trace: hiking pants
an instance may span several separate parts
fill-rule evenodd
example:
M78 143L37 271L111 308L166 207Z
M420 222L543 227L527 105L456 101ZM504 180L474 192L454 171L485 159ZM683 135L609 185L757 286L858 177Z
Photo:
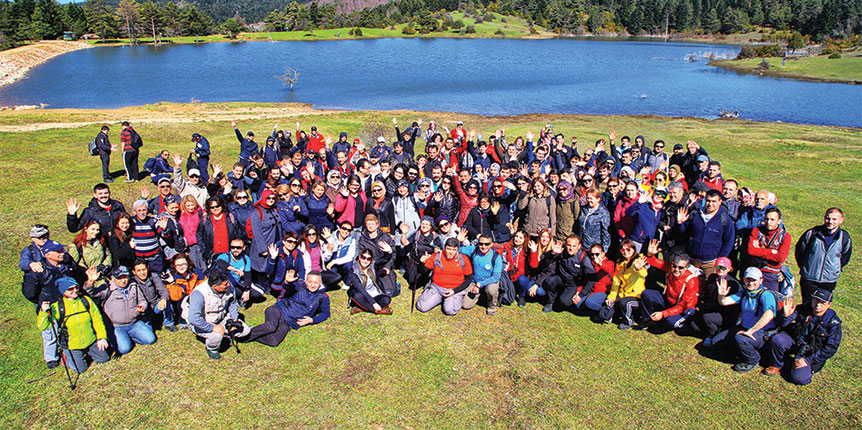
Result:
M765 332L762 329L753 334L754 339L742 334L741 332L737 332L734 338L739 349L740 356L745 363L756 365L759 363L761 356L759 350L763 348L767 341Z
M478 294L471 296L470 294L466 294L462 302L462 308L466 310L472 308L477 304L480 295L483 291L486 296L488 309L496 309L499 304L499 282L481 287Z
M93 342L88 348L77 350L71 350L64 349L63 353L66 365L69 369L79 374L84 372L89 368L89 364L87 360L88 356L92 359L94 363L104 363L110 360L109 354L105 351L98 350L97 342Z
M348 293L348 295L351 300L350 305L359 307L361 309L367 312L374 312L374 304L378 305L382 308L388 306L391 302L391 298L385 294L381 294L375 297L374 296L370 302L365 295L351 289Z
M123 152L123 161L127 179L130 180L139 180L138 157L138 151L130 151L128 152Z
M786 354L795 344L794 340L785 332L780 332L771 337L768 343L771 356L771 365L781 367L785 362ZM795 360L787 360L789 366L791 366L791 379L794 384L801 385L806 385L811 383L812 379L812 371L810 365L800 368L795 368Z
M265 309L265 322L250 329L247 342L255 341L271 347L277 346L283 341L290 329L290 327L282 318L280 311L276 305L272 305Z
M416 308L421 312L427 312L442 303L443 313L449 316L453 316L457 314L462 307L463 300L466 295L466 290L454 294L448 297L443 297L443 294L452 290L440 287L432 282L426 287L416 303Z

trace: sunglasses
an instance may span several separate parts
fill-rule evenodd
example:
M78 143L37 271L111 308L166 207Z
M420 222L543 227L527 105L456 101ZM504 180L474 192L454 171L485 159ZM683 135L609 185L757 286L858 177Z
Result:
M377 188L376 188L371 191L375 192L381 192L384 190Z
M289 196L289 194L285 193L280 193L279 192L278 197L282 197Z
M438 224L438 227L442 228L443 227L447 226L450 224L447 222L442 222Z
M616 184L608 184L608 187L616 188L620 185Z
M725 266L717 265L716 268L716 270L730 270L730 268Z
M423 184L419 187L424 188L430 188L430 185L428 184Z
M201 176L197 175L191 175L188 177L193 178L198 178Z
M171 185L169 184L167 185L160 185L159 188L171 188Z
M242 246L236 246L232 245L231 244L230 249L241 249L244 247Z
M682 270L687 268L687 266L683 265L673 265L673 268Z
M592 183L593 181L593 179L591 178L587 178L583 180L586 183Z
M248 196L244 195L237 195L236 198L239 199L248 199Z
M299 184L293 183L295 184L290 184L290 187L300 187L300 184Z
M353 230L352 227L341 227L341 230L347 232L351 232Z
M655 145L655 148L661 149L664 148L664 145Z
M481 247L491 246L491 243L490 242L484 243L480 242L478 245Z
M595 257L597 257L601 255L600 253L591 253L588 255Z
M504 187L501 185L494 185L493 188L496 189L501 189Z
M361 256L360 255L359 260L364 261L370 261L373 259L369 256Z
M276 197L274 196L269 196L265 199L268 200L276 200Z
M307 233L307 236L316 236L317 234L317 232L311 231Z
M220 208L220 205L213 205L209 206L209 209L215 209Z
M296 244L298 241L294 239L291 239L284 241L289 244Z

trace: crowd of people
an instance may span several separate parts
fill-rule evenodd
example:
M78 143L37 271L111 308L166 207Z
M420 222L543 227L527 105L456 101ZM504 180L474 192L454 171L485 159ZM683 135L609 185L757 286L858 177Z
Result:
M484 136L458 122L451 130L441 124L416 121L402 131L394 118L395 140L390 143L381 135L370 147L342 132L337 140L326 138L314 127L292 133L274 127L262 146L232 123L239 146L238 161L227 169L209 162L211 151L207 138L195 132L187 160L165 150L145 162L144 170L158 190L155 194L146 185L130 207L112 198L108 184L112 146L106 125L94 141L105 174L83 211L75 198L67 201L67 229L77 235L67 247L51 239L47 226L35 225L29 233L33 243L21 252L22 292L36 307L45 360L52 369L61 363L80 374L92 363L156 342L155 330L189 329L205 342L207 355L216 360L229 342L257 342L277 347L291 330L321 323L330 317L330 292L344 288L350 313L393 314L392 300L408 289L411 311L428 312L439 306L447 316L479 306L492 316L503 306L539 303L543 312L569 312L626 329L670 330L703 337L702 348L737 352L736 372L747 372L763 363L765 375L785 372L794 383L806 384L839 349L842 323L831 306L841 271L851 258L852 243L839 207L826 208L824 223L805 231L794 247L802 304L794 305L796 278L785 265L793 244L775 194L767 190L754 191L722 175L722 165L694 140L665 151L665 141L609 135L586 146L546 125L537 135L507 136L504 127ZM137 162L144 139L125 121L121 138L128 183L140 180ZM241 319L240 310L265 301L274 296L262 324L250 327Z

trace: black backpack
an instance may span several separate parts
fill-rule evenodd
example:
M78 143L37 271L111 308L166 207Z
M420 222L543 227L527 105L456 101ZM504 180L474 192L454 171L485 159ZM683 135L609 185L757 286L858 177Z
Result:
M130 144L135 150L139 149L143 146L143 142L142 138L135 130L131 130L131 140Z

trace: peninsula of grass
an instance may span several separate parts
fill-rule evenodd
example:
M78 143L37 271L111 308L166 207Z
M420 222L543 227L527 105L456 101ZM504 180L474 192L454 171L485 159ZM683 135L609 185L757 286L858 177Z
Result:
M487 117L463 114L396 111L327 112L300 105L243 103L161 104L114 110L51 110L0 112L0 233L0 315L0 428L443 428L448 429L545 428L858 428L862 422L862 334L862 263L856 254L846 268L836 290L835 309L845 324L842 346L810 386L797 387L778 376L733 373L733 356L703 357L695 347L699 339L639 331L624 332L568 313L543 314L539 303L503 308L493 317L476 308L448 318L438 310L410 315L409 292L393 300L394 316L348 315L345 291L332 291L332 317L324 323L289 333L281 347L241 344L242 354L227 351L219 362L208 359L203 346L187 331L159 333L156 345L138 347L121 359L90 368L70 393L64 371L45 369L33 306L20 295L19 251L28 243L27 233L34 222L47 223L54 239L68 244L72 236L65 228L65 201L72 196L86 205L101 174L98 158L88 156L85 149L103 121L112 124L111 139L117 141L120 120L129 119L144 138L141 163L162 149L188 155L191 133L203 133L213 145L213 162L231 166L239 150L229 119L238 119L240 129L266 136L275 124L290 129L298 119L305 130L314 124L326 136L346 131L352 139L375 124L385 127L387 140L392 138L391 119L397 115L402 125L418 118L452 124L459 119L487 135L504 125L508 136L517 136L551 123L568 137L579 136L581 151L610 130L674 144L694 139L722 163L724 176L756 190L765 188L775 192L793 241L808 227L820 224L826 207L841 206L845 213L845 227L857 242L862 240L862 132L858 129L731 120L614 116L534 115ZM142 184L112 183L113 196L130 206ZM243 312L249 324L259 324L271 299ZM122 165L114 156L113 171Z
M826 55L818 56L790 57L785 61L781 58L766 58L770 68L761 67L762 58L738 60L720 60L711 62L710 65L716 66L743 73L813 81L855 84L862 84L862 50L856 50L851 52L842 53L840 58L830 58Z

